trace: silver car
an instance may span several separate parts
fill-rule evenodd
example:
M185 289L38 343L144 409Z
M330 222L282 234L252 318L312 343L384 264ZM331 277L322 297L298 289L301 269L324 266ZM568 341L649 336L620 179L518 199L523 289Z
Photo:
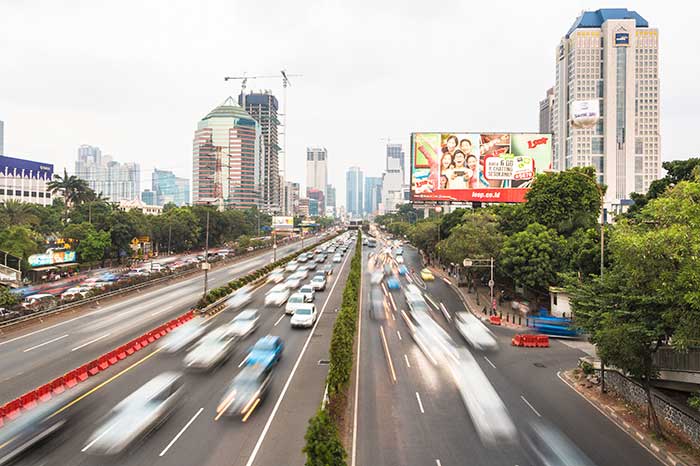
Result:
M254 309L246 309L236 316L229 324L229 333L233 336L241 338L244 338L256 331L259 326L260 314L258 310Z
M165 372L152 379L122 401L111 410L103 424L92 434L85 446L81 451L89 454L104 455L114 455L122 452L158 428L174 411L177 407L184 394L183 378L182 374L175 372Z
M270 366L256 365L246 365L237 376L233 379L217 407L217 414L227 416L240 416L245 421L252 413L258 405L264 398L269 389L272 379L272 371Z
M190 347L196 343L198 339L202 337L208 326L203 319L199 318L190 321L180 326L159 340L158 347L165 353L176 353L182 350Z
M224 363L229 359L234 348L235 338L229 334L229 330L227 325L223 325L213 330L203 337L184 358L184 364L187 369L198 370L210 370Z

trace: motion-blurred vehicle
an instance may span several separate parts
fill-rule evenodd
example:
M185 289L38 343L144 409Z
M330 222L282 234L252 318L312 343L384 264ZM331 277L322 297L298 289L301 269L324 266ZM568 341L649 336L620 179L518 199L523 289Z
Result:
M56 297L54 295L47 293L38 293L26 297L22 303L22 307L29 310L35 310L52 309L56 307L57 303Z
M552 425L541 421L532 421L523 435L524 441L524 448L532 463L539 466L596 466L570 439Z
M308 276L308 266L303 266L305 267L300 267L297 271L290 275L290 277L293 277L298 278L302 280L306 279Z
M340 263L342 261L342 257L341 255L336 253L333 257L332 261L334 262L332 263Z
M88 391L90 384L83 383L59 395L54 394L50 400L42 402L32 409L24 412L15 420L5 419L4 425L0 429L0 465L19 464L22 456L40 442L59 432L79 414L80 405L72 406L74 401ZM70 404L71 408L67 409Z
M384 320L386 318L385 307L385 297L381 289L377 286L371 286L370 297L369 310L371 318L380 320Z
M398 267L398 271L399 275L404 276L408 273L408 268L404 265L403 264Z
M230 357L234 349L235 339L230 333L227 325L223 325L211 331L199 340L187 354L184 359L184 365L187 369L207 371L225 363Z
M293 274L287 278L284 283L284 284L287 288L291 290L295 290L300 287L303 278L294 274Z
M293 293L289 298L285 306L285 314L289 315L293 315L297 309L303 306L307 302L304 295L300 293Z
M313 288L314 290L318 291L322 291L326 289L327 279L326 281L325 275L323 272L320 274L314 275L314 276L310 282L310 284Z
M281 270L274 270L268 275L267 280L268 283L279 283L283 281L284 279L284 272Z
M176 353L184 349L187 349L194 345L203 335L206 331L208 326L204 319L198 318L189 321L173 330L158 341L158 347L165 353Z
M374 285L381 283L384 277L384 273L382 270L378 270L374 272L373 272L370 278L370 283Z
M422 298L422 294L419 287L417 285L410 283L412 284L407 284L404 288L404 293L407 300L410 299L410 295L416 295Z
M424 281L433 281L435 278L433 274L429 269L425 268L423 269L422 269L420 273L421 277Z
M82 451L89 454L106 455L114 455L122 452L142 439L162 425L178 406L184 394L183 374L175 372L165 372L150 380L118 404L108 413L104 422L91 436Z
M313 302L315 299L315 291L313 287L309 284L308 284L301 287L298 292L304 296L305 302Z
M317 254L315 257L315 261L318 263L323 263L326 261L327 257L325 254Z
M247 420L257 406L264 398L269 390L272 379L272 371L270 366L250 365L244 367L233 379L227 388L217 408L217 415L230 416L238 416L242 417L243 421Z
M232 319L229 325L229 333L233 336L240 338L244 338L253 333L259 328L260 314L257 309L245 309Z
M395 253L398 255L402 255L403 253L403 248L399 246L397 246L396 249Z
M299 263L295 261L291 261L286 265L285 270L285 271L289 272L293 272L296 271L299 265Z
M404 259L402 255L397 255L395 258L397 264L404 264Z
M292 328L299 328L297 327L309 328L313 327L313 326L316 321L317 317L317 313L315 305L311 304L306 304L296 309L290 320L290 324Z
M392 276L387 279L387 287L391 290L395 290L400 289L400 283L398 278L394 276Z
M274 305L278 307L283 305L289 297L290 293L286 281L285 283L281 283L274 286L268 291L264 299L265 306Z
M334 270L334 266L331 264L326 264L325 266L324 264L323 270L326 274L327 275L332 275Z
M264 367L269 367L278 363L282 356L284 346L280 337L271 335L267 335L260 338L250 350L248 355L245 360L246 365L260 365Z
M301 263L305 263L308 261L308 257L307 257L306 253L302 253L297 257L297 261Z
M249 286L244 286L236 291L231 298L226 301L227 308L234 310L239 309L248 304L252 301L253 295Z
M61 294L61 299L74 299L79 297L81 298L85 298L89 292L90 292L91 288L86 286L79 286L77 287L73 287L68 289Z
M312 271L317 269L317 265L318 265L316 261L310 261L307 265L307 270L308 270Z
M498 348L497 342L491 331L475 316L468 312L457 312L455 315L455 322L457 329L462 336L470 345L476 349L484 351L492 351Z

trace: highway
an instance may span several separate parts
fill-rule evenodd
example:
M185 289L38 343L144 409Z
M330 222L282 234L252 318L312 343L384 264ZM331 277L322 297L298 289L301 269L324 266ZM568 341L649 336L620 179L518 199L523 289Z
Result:
M0 338L0 405L51 380L125 343L162 323L182 314L193 307L201 297L203 289L203 272L190 277L127 294L123 297L113 298L109 303L62 314L43 322L38 321L17 331L7 330ZM209 274L209 289L217 287L260 267L272 261L273 253L269 251L211 270ZM277 258L302 248L300 242L278 247ZM312 242L304 242L307 247Z
M524 446L523 435L533 422L547 422L553 425L599 466L638 465L659 465L658 460L605 417L558 378L557 372L576 366L577 360L583 353L554 340L549 349L511 348L510 341L514 331L506 328L492 328L497 338L499 350L488 353L470 349L471 354L505 405L518 433L513 442L500 441L493 445L482 442L469 415L450 370L443 364L435 364L415 343L400 311L408 309L402 290L390 291L389 303L394 302L382 318L372 318L369 308L370 282L367 267L364 267L362 320L360 325L359 372L355 418L354 445L350 452L349 464L381 466L397 465L523 465L536 464ZM459 346L466 347L466 343L454 326L454 312L467 310L457 293L440 279L422 284L418 278L411 280L421 285L433 318ZM406 265L419 271L422 266L416 250L408 247L403 249ZM379 248L364 250L365 266L369 252L376 252ZM402 277L402 289L409 282Z
M321 315L314 329L291 329L288 317L284 315L283 308L265 308L263 304L264 294L272 285L265 285L255 291L253 302L245 307L261 309L261 327L237 346L230 360L213 373L185 373L185 383L187 394L184 403L157 431L127 454L112 458L92 456L87 441L99 422L112 407L154 376L165 371L182 371L182 355L164 355L151 345L126 362L95 378L108 382L80 402L83 413L77 422L23 458L21 465L101 465L108 464L131 465L258 465L303 464L305 459L301 451L308 419L316 412L323 395L323 381L328 368L317 364L318 359L327 358L330 334L349 269L352 251L350 247L341 264L336 264L326 290L316 294L315 304ZM262 402L245 422L235 418L216 418L216 408L227 385L237 372L249 348L260 337L268 334L280 336L285 344L284 355L274 370L273 386ZM212 328L230 321L237 312L226 310L209 319Z

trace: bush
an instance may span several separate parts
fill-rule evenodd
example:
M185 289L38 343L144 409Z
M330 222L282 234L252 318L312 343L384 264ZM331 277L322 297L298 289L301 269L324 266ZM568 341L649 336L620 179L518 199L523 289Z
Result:
M346 460L347 454L344 449L337 429L334 423L325 410L319 410L314 417L309 420L309 424L305 437L306 443L302 451L306 454L306 466L325 466L346 465Z
M700 392L699 392L694 395L689 397L687 402L688 406L689 406L694 409L700 411Z

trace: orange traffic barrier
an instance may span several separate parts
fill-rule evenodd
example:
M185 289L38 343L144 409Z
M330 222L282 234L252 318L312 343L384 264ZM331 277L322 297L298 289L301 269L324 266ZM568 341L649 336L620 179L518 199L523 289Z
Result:
M152 331L150 331L145 335L149 343L153 343L156 339Z
M64 393L65 389L63 377L59 377L50 382L52 392L56 394Z
M99 364L99 360L92 360L88 365L88 375L93 376L100 372Z
M146 333L139 338L139 342L142 348L148 346L149 342L148 336Z
M126 351L127 345L122 345L117 351L116 349L116 354L119 360L122 360L126 358L127 356Z
M517 334L512 338L511 342L512 346L519 346L517 347L523 346L522 335L518 334Z
M0 426L1 428L4 424L4 406L0 406Z
M87 379L89 376L88 372L89 364L86 364L82 366L76 371L76 376L78 381L81 382Z
M112 351L106 355L109 365L113 365L117 363L118 362L117 351Z
M14 419L20 415L21 409L21 403L20 399L16 399L10 402L9 402L4 405L4 416L10 420Z
M550 346L549 343L549 339L548 335L538 335L537 338L537 347L541 347L546 348Z
M33 408L37 405L38 396L35 390L25 394L20 397L21 403L22 408L29 410Z
M134 339L133 346L133 350L137 351L141 349L142 347L140 340L140 338L135 340Z
M104 355L99 358L98 359L98 367L99 371L101 371L105 370L109 367L109 363L108 356Z
M52 391L51 386L50 384L46 384L36 389L37 396L40 401L46 401L50 400L52 396Z
M501 325L501 320L500 316L494 315L493 315L489 317L489 319L490 323L494 325Z
M79 381L78 379L78 375L79 369L76 369L65 374L63 378L64 384L66 388L71 388L75 386Z

